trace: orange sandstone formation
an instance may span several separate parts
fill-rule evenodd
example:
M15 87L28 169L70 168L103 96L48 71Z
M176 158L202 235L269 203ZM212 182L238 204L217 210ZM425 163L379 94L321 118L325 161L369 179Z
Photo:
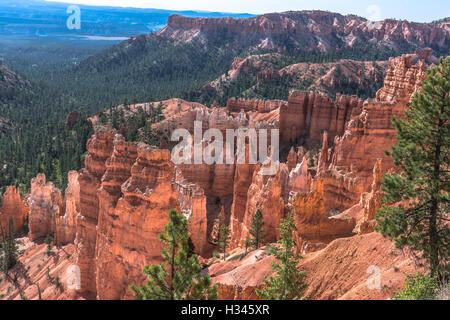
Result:
M40 174L31 181L31 190L29 200L29 205L30 209L29 216L29 236L32 241L42 237L50 236L54 237L56 226L56 219L64 212L63 203L63 199L60 190L55 187L53 183L46 183L46 178L44 174Z
M2 229L3 227L3 232L7 232L9 217L12 217L14 226L14 231L16 235L20 234L23 230L24 225L27 220L28 212L28 206L21 197L18 189L12 186L6 188L4 195L3 193L2 205L0 209L0 225ZM0 229L0 240L2 237Z
M94 297L100 299L128 299L133 297L128 288L129 284L145 282L142 272L143 265L161 262L159 234L167 222L168 210L175 208L188 218L191 237L196 252L208 259L214 249L208 242L216 217L221 211L231 230L231 248L242 254L243 241L249 232L252 218L257 209L261 210L267 231L267 242L275 242L279 236L277 229L281 220L289 211L293 211L297 230L294 235L298 251L306 256L299 266L308 272L309 293L313 299L336 299L355 298L386 299L403 281L402 273L392 269L393 264L403 271L412 272L414 267L408 257L398 254L391 242L373 232L374 218L381 199L380 183L382 175L394 165L384 153L395 141L395 132L391 124L392 115L401 116L414 92L425 77L425 64L420 61L414 64L411 55L392 59L385 85L377 94L377 99L363 101L354 97L338 96L333 100L321 93L292 91L288 103L239 100L230 100L228 108L211 108L174 99L164 101L166 119L154 127L168 134L181 126L193 132L194 120L201 121L203 129L216 128L223 132L228 128L279 128L284 156L277 172L270 175L262 175L260 170L269 164L186 164L175 166L171 161L170 151L127 141L113 129L98 126L87 144L88 152L83 170L69 173L69 183L65 196L41 175L33 179L29 200L29 238L33 241L50 233L61 247L55 251L62 260L51 266L50 271L60 275L53 268L68 267L68 262L77 266L80 272L80 289L69 291L63 288L59 294L45 293L45 298ZM270 264L274 257L258 249L242 259L215 263L207 269L219 286L219 297L226 299L256 298L254 291L271 272ZM9 188L0 211L3 222L7 213L19 208L15 217L19 224L23 221L27 210L16 190ZM39 246L20 261L33 266L33 279L47 286L36 266L43 249ZM366 272L371 265L378 266L382 279L380 289L369 290L365 283L370 275ZM309 147L321 144L323 149L313 160L315 166L309 167L311 153L297 146ZM36 298L36 290L27 289L30 296ZM62 256L62 248L70 253L70 258Z

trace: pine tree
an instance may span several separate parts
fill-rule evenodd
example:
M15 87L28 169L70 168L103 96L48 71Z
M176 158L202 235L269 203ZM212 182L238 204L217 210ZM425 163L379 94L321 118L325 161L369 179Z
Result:
M160 251L165 263L149 266L145 266L143 273L150 279L147 283L140 286L132 285L130 287L139 300L192 300L217 299L217 285L212 286L210 276L201 274L201 265L198 260L198 256L194 254L189 258L189 243L188 220L182 215L177 213L175 209L169 210L169 222L164 228L164 233L160 234L159 239L167 246Z
M303 296L307 286L304 281L306 277L306 273L297 269L297 265L302 257L299 255L294 253L295 245L292 236L292 232L296 229L294 223L293 212L291 212L286 219L282 219L280 229L280 234L281 238L278 242L283 247L279 250L274 250L273 253L279 262L274 262L272 265L272 270L275 274L264 281L265 285L262 290L256 290L258 296L264 300L295 300L299 299Z
M410 107L405 113L406 119L393 118L393 125L397 132L397 143L388 154L394 159L394 163L402 169L401 174L386 174L383 178L382 189L385 194L382 208L378 210L378 214L376 218L378 225L376 229L386 237L395 240L397 247L402 248L406 246L410 248L420 263L428 265L433 276L443 273L449 262L450 235L448 213L450 209L450 176L449 172L450 132L450 58L445 60L441 58L439 66L432 67L428 72L427 78L423 83L423 91L414 95Z
M7 232L4 231L2 226L2 248L3 252L2 267L4 272L7 273L9 269L10 269L16 264L17 260L17 251L18 247L17 247L14 235L14 224L11 215L8 220L8 227Z
M265 232L263 218L263 217L261 212L259 208L254 215L252 219L252 222L250 231L249 231L253 238L252 241L252 245L256 248L254 249L258 249L260 244L264 241L265 236Z
M230 232L229 227L223 224L220 227L219 235L217 243L221 250L223 255L223 259L225 262L226 256L226 249L228 248L229 244L230 236Z
M52 243L54 239L53 238L53 237L48 234L47 235L45 238L44 242L45 242L47 246L47 250L46 253L49 257L52 253Z
M252 241L250 237L247 235L243 242L243 243L245 247L245 252L247 255L249 247L252 245Z

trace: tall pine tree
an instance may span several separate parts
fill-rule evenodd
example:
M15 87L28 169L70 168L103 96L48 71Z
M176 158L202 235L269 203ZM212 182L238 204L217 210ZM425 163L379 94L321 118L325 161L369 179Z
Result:
M378 222L377 231L381 232L384 236L395 240L397 247L402 248L406 246L410 248L420 263L426 264L430 268L431 276L442 275L449 262L450 238L448 211L450 211L450 163L449 159L450 145L450 59L441 58L439 65L431 68L428 72L427 78L423 83L423 91L414 95L410 107L405 113L405 119L393 118L393 125L397 132L397 143L388 154L393 157L395 165L399 166L403 171L399 174L386 174L383 178L382 189L385 194L382 208L378 210L378 214L376 218Z
M258 249L260 244L264 241L265 237L265 231L263 217L261 212L258 208L252 219L252 222L250 231L249 231L252 237L252 245L256 248L254 249Z
M286 219L281 220L280 234L281 239L279 241L282 247L280 250L274 250L274 255L279 262L274 262L272 265L272 270L275 274L264 281L265 285L262 290L256 290L258 296L264 300L295 300L299 299L304 295L307 285L304 281L306 277L306 273L297 269L297 265L302 257L299 255L294 253L295 245L292 236L292 232L296 229L294 222L293 212L291 212Z
M201 273L202 269L197 255L193 254L189 257L189 242L188 221L182 214L178 214L176 210L172 209L169 213L169 222L164 228L164 233L160 234L159 239L167 246L160 251L166 263L149 266L145 266L143 273L150 279L147 283L140 286L132 285L130 287L139 300L194 300L217 299L217 286L212 284L210 276Z
M17 250L18 248L15 240L14 233L14 224L11 215L8 220L8 226L6 233L2 225L2 249L3 253L2 258L2 267L4 272L8 274L8 270L12 268L16 264L17 260Z
M230 232L229 227L223 224L223 225L220 226L220 229L218 241L218 245L222 251L223 257L224 262L226 258L226 251L229 245L230 236Z

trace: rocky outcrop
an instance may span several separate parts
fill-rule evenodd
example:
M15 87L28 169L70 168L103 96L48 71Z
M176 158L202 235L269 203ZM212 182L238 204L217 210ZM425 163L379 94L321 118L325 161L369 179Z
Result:
M277 173L273 175L264 175L261 171L261 165L258 165L253 172L252 182L248 188L247 195L247 200L245 208L245 212L242 218L242 224L238 225L233 225L233 231L238 229L236 233L232 234L232 242L241 246L246 236L250 236L249 232L252 224L252 219L258 208L261 212L263 217L265 232L265 242L275 242L279 237L278 229L284 213L285 200L286 196L286 187L288 180L289 173L285 164L281 164ZM237 216L236 211L233 216Z
M382 196L381 185L382 178L381 171L381 160L378 160L375 164L373 171L373 180L370 193L363 193L361 196L361 206L363 209L364 215L363 219L357 227L358 234L364 234L368 233L373 232L376 224L375 217L377 213L377 209L381 208L381 200Z
M68 175L68 186L63 199L61 191L50 182L47 183L45 175L41 174L34 178L31 183L31 191L28 198L29 212L28 222L29 226L29 239L34 240L48 236L51 236L55 244L59 245L73 243L75 239L77 220L79 213L80 189L78 181L78 173L75 171L70 171Z
M236 247L242 245L241 240L246 237L243 237L243 228L249 189L253 179L252 180L255 169L255 165L245 164L241 164L236 166L235 174L234 178L233 195L233 202L231 211L230 228L232 236L230 241L231 243L231 247Z
M303 241L323 243L328 243L337 238L348 237L353 235L353 229L356 223L353 218L345 219L330 217L330 213L326 210L323 181L315 181L313 187L313 191L309 193L298 194L294 196L290 204L290 208L294 211L295 224L297 229L296 234L297 242L297 246L301 247Z
M288 187L287 189L292 193L306 193L310 191L310 188L312 179L311 175L308 170L308 163L309 159L306 157L304 157L301 163L297 164L297 166L292 170L291 170L289 174Z
M222 300L260 300L254 289L262 287L264 278L272 274L271 264L275 261L274 256L268 256L264 248L252 251L246 255L241 259L232 260L228 259L227 261L213 264L208 268L208 273L213 277L213 283L217 284L218 288L218 298ZM244 254L244 250L236 250L235 256Z
M177 198L181 211L189 220L189 230L191 237L192 243L194 246L196 252L201 256L206 256L211 249L211 247L208 242L208 225L207 202L207 198L204 193L204 190L192 183L190 183L179 174L175 182L178 189L178 198Z
M362 107L363 101L355 97L342 96L338 95L334 101L326 95L317 92L293 91L289 97L288 104L280 107L280 140L285 143L299 143L308 146L319 145L321 141L323 132L327 131L330 139L343 134L347 123L353 113L357 113Z
M263 213L267 242L275 242L279 237L280 220L290 211L294 212L296 230L293 234L297 251L305 256L298 267L307 271L308 293L314 299L388 298L404 281L398 270L412 272L416 270L410 259L395 250L392 243L374 232L376 210L380 207L382 175L389 169L395 170L392 161L384 153L395 141L395 131L390 123L392 115L401 116L414 91L419 89L425 74L422 62L412 63L414 57L404 56L393 60L385 86L374 99L363 101L357 98L338 95L334 100L320 93L293 91L287 105L253 100L232 100L243 109L208 108L174 99L164 101L166 118L157 128L167 133L183 125L192 133L194 120L202 121L202 129L216 128L222 132L229 128L280 128L284 161L279 164L279 171L264 176L261 170L274 163L242 164L172 164L170 150L127 141L113 129L98 126L88 143L84 170L69 172L69 183L64 196L41 175L33 179L29 200L30 239L34 240L50 234L61 247L56 253L61 260L51 265L50 273L57 275L70 263L80 268L80 287L70 293L74 297L89 297L101 299L128 299L134 297L128 287L131 283L140 284L146 280L141 270L145 265L161 262L160 252L162 245L158 237L167 221L167 211L174 208L187 217L195 252L200 254L207 270L219 286L219 297L223 299L256 299L255 290L271 272L270 264L275 259L268 251L260 249L223 262L212 259L207 261L214 249L208 242L214 238L218 215L231 229L230 255L243 254L243 241L249 233L253 216L258 209ZM18 207L24 212L17 190L9 188L0 212L13 211ZM381 278L380 285L375 290L366 283L374 269ZM304 150L301 146L322 146L320 152ZM40 247L29 252L41 259ZM71 250L64 260L61 250ZM43 282L41 276L33 274L33 279ZM60 296L66 298L68 294L65 289ZM32 257L23 262L33 264Z
M328 156L328 149L329 145L328 144L328 133L326 130L323 134L322 144L322 148L319 157L317 169L317 173L319 174L323 171L327 170L329 157Z
M227 17L221 18L190 18L178 15L173 15L168 18L167 26L156 33L157 37L183 42L199 42L205 45L226 35L228 46L236 48L256 48L278 50L286 50L286 43L295 48L308 48L313 51L330 52L340 49L351 48L360 43L372 42L381 46L391 48L398 51L401 43L410 48L430 47L440 50L445 50L449 45L449 34L448 23L432 24L423 24L389 19L374 23L353 15L344 16L336 13L321 11L292 11L281 13L272 13L244 19L239 19Z
M396 59L391 58L391 65L388 69L383 87L377 92L376 99L381 102L392 102L397 101L410 102L413 93L417 91L421 86L422 82L426 77L426 65L425 60L420 60L414 65L412 61L414 57L410 56L404 56ZM421 52L418 52L419 56L421 56Z
M72 129L77 122L80 117L81 116L79 111L77 110L75 110L67 114L65 122L65 125L68 130L72 130Z
M382 86L386 71L390 64L390 61L359 61L347 59L343 59L336 62L320 63L301 62L281 67L275 62L282 59L284 55L277 53L251 55L244 58L236 57L229 70L218 78L203 87L202 91L208 92L213 89L220 95L224 96L228 90L238 91L240 95L248 95L258 97L262 94L258 87L270 86L282 90L286 87L293 88L301 88L326 94L333 98L338 94L357 95L362 98L374 97L377 90ZM254 106L239 105L236 99L230 99L227 105L238 111ZM242 78L250 78L254 81L249 82L247 87L243 87Z
M396 132L392 125L392 117L402 117L412 94L419 88L419 83L425 79L424 63L420 60L416 65L411 64L411 57L406 56L393 59L384 87L377 94L377 99L371 99L364 102L361 112L354 114L348 122L343 135L335 138L331 166L335 168L347 168L362 180L361 184L365 190L369 190L372 179L372 170L378 158L382 160L381 172L384 173L393 166L392 158L388 157L384 151L389 149L395 142Z
M99 299L124 299L133 297L128 288L130 283L141 283L146 279L142 274L143 267L147 264L152 264L161 262L160 252L162 245L158 238L168 220L168 211L173 208L177 208L177 187L173 184L174 174L174 167L170 160L170 152L166 150L161 150L142 144L137 145L137 156L134 164L127 153L120 154L121 144L115 140L113 157L108 160L104 179L115 172L123 170L125 167L120 168L120 164L131 165L128 179L120 185L120 193L114 193L112 188L102 185L99 194L99 217L97 229L97 239L95 251L96 271L95 270L97 295Z
M85 159L85 168L80 170L78 179L80 187L80 213L77 218L76 235L75 243L77 247L77 264L80 269L81 279L81 285L80 292L95 294L97 293L96 284L96 267L95 256L99 207L98 190L101 184L101 179L106 170L106 161L110 156L113 150L113 144L115 132L105 127L98 127L94 135L88 141L87 146L88 154Z
M59 216L61 216L64 212L63 198L60 190L56 188L52 182L46 183L46 178L44 174L40 174L35 178L31 180L31 192L28 201L30 210L29 213L29 238L33 241L39 238L46 237L47 235L53 237L53 239L58 238L55 232L56 228L56 222Z
M69 244L74 242L76 234L77 219L80 212L80 186L78 180L79 176L78 172L74 171L69 171L68 176L68 185L65 191L64 198L64 205L63 209L64 215L57 217L56 222L56 228L57 240L58 244Z
M0 241L2 238L2 233L5 232L6 233L8 229L9 217L12 217L14 228L14 232L16 236L23 232L24 226L28 219L28 210L29 212L28 204L24 201L20 195L19 191L16 187L10 186L7 187L2 199L2 204L0 210L0 225L2 229L0 232Z
M327 245L317 246L317 250L302 252L303 258L297 268L305 271L307 275L306 281L308 285L305 295L314 300L329 300L333 299L350 300L385 300L391 298L394 293L403 287L405 279L405 274L414 274L418 271L411 256L396 249L394 244L377 233L371 233L366 235L337 239ZM247 254L243 259L232 259L232 257L226 261L212 264L208 269L209 274L213 277L213 282L218 285L219 299L231 300L236 299L260 300L254 289L262 287L266 278L273 273L271 266L275 257L268 254L264 248ZM244 251L237 251L234 255L241 255Z

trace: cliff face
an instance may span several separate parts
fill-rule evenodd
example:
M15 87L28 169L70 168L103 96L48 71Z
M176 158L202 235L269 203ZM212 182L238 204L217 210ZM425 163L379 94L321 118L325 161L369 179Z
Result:
M31 185L31 191L28 198L29 212L29 236L32 241L42 237L51 236L56 244L64 244L73 243L75 237L77 221L77 217L79 213L79 199L80 189L78 181L78 173L75 171L70 171L68 175L68 185L64 199L61 193L50 181L47 184L45 175L41 174L32 180Z
M80 291L96 294L96 269L95 254L99 208L99 200L97 192L101 184L101 179L106 170L106 161L110 156L113 150L113 142L115 132L106 128L100 128L89 140L87 144L88 154L85 159L85 168L80 171L78 179L80 187L80 213L77 218L76 235L75 243L77 246L77 264L80 268L81 280L81 287Z
M68 186L65 191L64 202L64 215L57 218L56 222L57 234L57 240L59 244L69 244L74 242L76 235L77 218L80 212L80 185L78 180L79 176L78 172L74 171L70 171L68 174Z
M287 189L290 198L284 208L285 212L293 209L297 231L294 235L298 250L305 256L299 266L309 275L307 281L309 286L306 294L310 294L312 299L387 299L403 285L404 277L402 271L413 275L417 270L411 257L396 250L393 244L374 232L376 210L381 206L381 176L394 165L383 153L395 142L395 132L391 124L392 115L401 116L414 92L419 89L426 75L423 61L414 63L410 55L392 59L384 87L378 93L376 99L366 101L354 100L353 106L345 111L346 117L340 117L336 107L332 111L332 116L323 117L330 114L330 105L335 106L339 103L326 99L316 106L323 114L308 117L307 131L299 135L306 141L319 141L322 131L322 150L313 160L314 167L308 169L304 162L309 160L309 153L302 158L293 148L286 159L290 171ZM254 289L261 286L265 277L270 273L270 256L261 250L256 254L248 255L237 263L235 260L213 265L209 270L219 287L220 297L224 299L257 299ZM315 115L307 103L310 93L294 92L287 106L282 106L280 112L280 130L283 138L289 121L295 127L299 117L304 124L305 114ZM262 196L252 192L252 185L249 189L249 202L254 203L262 200ZM270 212L271 217L285 215L281 210L275 211L272 205ZM242 221L247 221L252 216L247 211ZM269 190L277 190L276 186L266 183ZM334 137L334 142L329 149L329 137ZM292 103L299 108L294 113ZM330 118L333 124L328 126L320 123L330 123ZM310 127L323 129L311 131ZM270 193L265 191L264 200ZM299 104L296 100L300 95Z
M362 179L367 181L363 185L367 191L371 182L372 170L377 159L382 159L382 173L393 167L392 159L385 154L383 150L388 150L395 142L396 132L392 125L392 116L402 117L413 93L420 88L420 85L426 76L425 65L422 60L412 65L410 56L404 56L392 60L392 66L388 69L385 85L377 94L377 98L366 101L360 113L352 115L343 135L335 138L334 145L334 152L332 156L332 168L349 168Z
M404 101L409 102L413 93L417 91L421 86L422 82L426 78L425 60L421 60L414 64L413 63L413 56L407 56L395 59L391 59L391 66L388 68L385 80L385 85L377 93L376 100L382 102ZM418 52L419 57L423 56L429 50L425 50L422 52Z
M305 144L309 146L320 144L323 132L327 131L331 141L335 136L344 134L345 127L347 122L353 113L357 113L362 107L363 101L355 97L342 96L338 95L334 101L326 95L316 92L294 91L290 94L287 106L280 107L280 140L286 143L296 143Z
M20 234L23 230L24 225L27 220L29 210L28 205L21 197L18 189L12 186L8 186L3 196L2 205L0 209L0 225L3 230L3 232L7 232L9 217L12 217L14 226L14 232L16 235ZM0 240L2 239L1 230L0 231Z
M432 24L422 24L388 19L375 24L362 18L352 15L345 16L335 13L320 11L301 11L297 12L273 13L245 19L225 18L190 18L177 15L170 16L166 27L157 32L158 37L185 42L199 41L206 44L219 36L226 36L232 44L239 47L245 45L256 48L273 49L285 49L288 45L293 47L308 48L325 52L343 48L349 48L368 39L387 47L398 49L399 44L406 44L412 47L421 47L430 46L434 49L444 49L449 46L448 39L449 30L448 23Z
M249 232L251 228L253 216L259 208L263 216L264 226L266 233L265 242L274 242L278 240L279 236L278 229L280 225L280 221L283 216L286 196L285 191L289 174L286 164L281 164L278 172L274 175L263 175L261 172L261 166L258 164L253 173L252 181L247 191L247 201L244 215L242 221L239 225L241 229L237 233L232 235L232 241L241 246L246 236L250 236ZM235 216L239 213L233 212ZM236 237L240 234L240 238Z
M167 213L170 209L179 207L177 198L182 194L174 182L174 166L170 160L170 150L161 150L142 144L124 142L124 138L113 130L105 127L98 127L88 142L88 154L86 158L85 168L77 172L73 171L69 173L69 183L63 200L59 190L51 183L46 183L44 174L33 179L29 200L30 206L30 227L29 236L32 241L50 234L57 244L75 243L74 260L80 271L80 288L76 291L85 296L96 296L100 299L111 299L132 298L131 292L127 289L130 283L142 283L145 279L142 273L143 265L161 262L160 251L161 247L158 237L167 221ZM191 203L193 211L192 220L197 227L201 220L198 210L201 206L194 199ZM199 238L195 243L197 248L201 248Z
M31 191L29 199L29 205L30 209L29 216L29 236L32 241L42 237L50 236L55 238L56 221L60 215L64 213L63 200L60 190L55 187L53 183L46 183L46 178L44 174L40 174L31 181Z
M98 299L114 299L133 298L128 288L129 283L141 283L146 279L142 274L143 267L147 264L153 264L161 262L160 251L162 247L158 237L167 221L169 209L178 208L176 187L173 183L174 168L170 160L170 151L155 149L143 144L126 149L127 143L115 140L113 156L107 161L107 167L99 193L99 220L97 228L96 257L96 273L97 293ZM120 193L115 193L112 185L105 185L105 181L114 175L120 184L125 177L120 175L121 171L128 174L128 179L121 184Z

